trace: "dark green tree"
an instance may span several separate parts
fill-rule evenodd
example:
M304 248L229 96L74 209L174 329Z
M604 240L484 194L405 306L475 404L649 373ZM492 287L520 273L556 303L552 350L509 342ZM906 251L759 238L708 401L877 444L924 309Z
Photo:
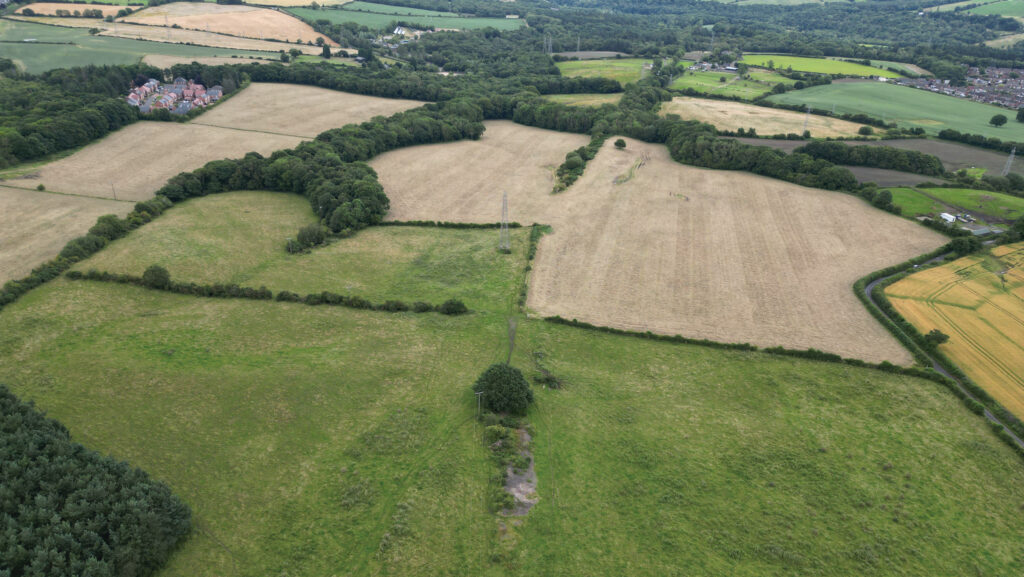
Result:
M1024 107L1023 107L1019 109L1018 108L1016 115L1016 120L1019 122L1024 122Z
M1001 114L997 114L990 119L989 124L996 127L1000 127L1006 124L1008 120L1006 116Z
M863 136L869 136L873 134L874 132L873 128L869 126L863 126L858 130L858 134L862 135Z
M937 329L933 329L924 336L927 343L933 348L937 347L939 345L949 341L949 336Z
M478 379L473 388L474 392L482 394L481 402L484 407L496 413L505 413L515 415L525 415L529 404L533 402L533 393L526 379L518 369L503 363L490 366Z
M142 280L145 286L157 289L165 289L169 287L171 283L170 273L163 267L155 264L148 267L143 273Z
M618 149L623 149L626 147L626 143L623 139L619 138L614 142L614 146Z
M322 55L321 53L322 58L327 59L331 58L330 46L326 44L323 44L322 47ZM318 40L323 40L319 38L318 38Z

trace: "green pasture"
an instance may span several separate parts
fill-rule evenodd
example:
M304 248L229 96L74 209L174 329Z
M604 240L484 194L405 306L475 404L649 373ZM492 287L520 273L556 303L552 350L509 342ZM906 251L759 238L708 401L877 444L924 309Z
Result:
M1014 112L995 106L907 87L880 82L852 82L810 87L803 90L770 96L769 100L783 104L810 105L815 109L832 110L834 105L837 113L863 113L891 122L895 121L902 127L919 127L931 134L936 134L944 129L950 128L966 133L980 134L1005 140L1024 141L1024 124L1013 121ZM1010 118L1010 122L999 128L990 125L989 121L995 114L1002 114Z
M619 81L622 85L638 81L645 73L643 66L652 62L648 59L628 58L616 59L584 60L558 62L557 65L563 76L572 77L603 77Z
M610 93L608 94L557 94L547 95L543 98L550 101L568 105L579 106L600 106L606 104L616 104L622 99L623 93Z
M452 12L444 12L413 8L402 6L396 6L366 2L358 0L344 4L344 10L351 11L360 11L384 14L406 15L413 16L452 17L458 17L459 14Z
M68 28L10 20L0 20L0 56L14 60L21 68L30 73L39 73L56 68L66 68L91 65L121 65L138 63L144 55L155 54L198 58L216 56L277 57L274 53L155 42L91 35L83 28Z
M302 256L284 254L284 239L313 218L305 199L278 193L232 193L188 201L108 247L79 267L134 272L153 262L163 263L177 280L235 282L301 291L327 290L430 301L463 297L474 312L464 316L378 312L291 303L189 297L117 284L57 279L0 311L0 381L66 425L76 440L139 466L166 483L193 508L195 530L159 577L205 574L226 576L421 575L891 575L1020 574L1024 464L940 384L872 370L755 353L662 343L554 325L519 315L514 306L525 264L526 230L514 231L512 255L496 252L497 231L386 227L368 230ZM489 478L497 471L482 443L470 386L480 371L509 354L508 317L519 319L512 362L533 377L538 362L564 382L558 391L538 387L530 416L540 501L526 518L500 518L487 511Z
M525 21L518 19L463 17L456 16L406 15L394 13L383 13L349 10L345 9L344 5L340 8L313 9L309 8L288 8L287 11L306 21L327 20L334 24L350 22L376 30L386 30L394 23L399 21L411 25L425 28L468 29L477 29L490 27L500 30L514 30L523 25Z
M1024 17L1024 0L1002 0L1004 1L988 3L971 9L967 11L972 14L983 15L998 15L1006 17Z
M794 56L778 54L745 54L741 61L753 66L778 69L791 68L796 71L829 74L840 74L854 76L880 76L894 78L901 76L894 72L848 61Z
M674 79L669 88L679 90L692 89L702 93L736 97L751 100L769 92L775 84L782 83L792 85L792 81L778 74L768 72L754 71L749 74L749 79L743 78L735 73L719 71L693 71Z
M896 188L891 190L894 204L901 207L905 216L932 215L945 211L966 212L982 220L985 215L999 219L1014 220L1024 215L1024 198L989 191L957 188Z
M944 205L923 194L914 188L901 187L889 189L892 195L892 203L900 208L903 216L912 218L919 216L934 216L947 210Z

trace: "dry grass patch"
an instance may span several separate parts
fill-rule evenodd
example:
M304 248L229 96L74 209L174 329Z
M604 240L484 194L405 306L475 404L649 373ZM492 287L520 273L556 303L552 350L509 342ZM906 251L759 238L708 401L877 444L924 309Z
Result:
M235 96L228 102L209 111L195 120L194 124L285 134L312 139L321 132L348 124L362 122L379 115L387 116L422 105L423 102L359 95L309 86L269 83L253 83L241 93Z
M120 200L146 200L171 177L181 172L193 170L212 160L241 157L252 150L267 155L277 150L294 147L304 139L298 137L260 133L244 133L234 130L199 125L157 122L137 122L89 145L72 155L42 167L38 172L7 181L10 185L32 189L41 184L52 191L107 198L115 196Z
M799 134L804 131L805 114L786 110L775 109L735 102L685 97L676 97L671 102L663 103L662 114L677 114L685 119L691 119L709 123L723 130L735 131L741 128L745 129L754 128L759 134L766 135L795 133ZM861 125L838 119L816 115L809 115L806 129L815 137L832 137L855 136Z
M165 43L186 44L241 50L263 51L276 53L296 48L306 54L320 55L322 50L319 46L299 45L289 45L278 42L220 34L198 30L177 29L168 27L134 24L123 22L112 23L94 19L74 18L32 17L12 17L12 19L37 23L79 28L96 28L102 31L99 35L114 37L143 40ZM171 56L149 55L153 57L173 58ZM192 60L178 57L187 63Z
M945 265L914 274L888 287L886 293L895 308L924 334L937 328L951 339L939 347L973 379L1005 407L1019 417L1024 418L1024 270L1024 243L993 248L990 255L971 255Z
M329 46L338 46L335 42L316 32L311 26L296 18L280 11L242 5L225 5L202 2L175 2L145 9L121 19L121 21L161 26L172 26L176 24L184 28L259 39L270 38L290 42L314 42L321 37Z
M132 203L100 199L53 194L9 188L0 186L0 284L26 276L33 268L57 255L68 241L87 232L99 216L106 214L126 215L132 208Z
M55 3L42 2L30 4L21 8L14 13L21 14L27 9L36 14L45 15L55 15L58 10L66 10L70 12L89 10L98 10L102 11L104 17L109 16L113 16L126 7L121 5L111 5L80 3L79 4L65 3ZM88 22L95 22L95 19L87 19ZM138 7L130 7L135 10Z
M555 232L542 240L532 276L528 307L542 315L557 315L620 328L759 345L815 348L872 361L911 362L908 353L868 314L849 288L861 275L941 246L945 238L918 225L876 210L853 196L806 188L745 173L703 170L674 163L664 147L629 140L626 150L615 150L610 141L589 165L583 177L565 193L553 196L543 166L576 144L560 133L491 122L481 141L411 148L388 153L372 161L391 200L390 219L437 219L472 222L494 222L500 214L500 190L509 191L511 219L525 223L551 223Z
M267 60L248 58L212 57L192 58L167 55L150 54L143 57L142 62L149 65L164 69L168 69L172 66L179 64L189 64L195 62L200 64L213 66L218 65L245 64L254 64L267 63Z

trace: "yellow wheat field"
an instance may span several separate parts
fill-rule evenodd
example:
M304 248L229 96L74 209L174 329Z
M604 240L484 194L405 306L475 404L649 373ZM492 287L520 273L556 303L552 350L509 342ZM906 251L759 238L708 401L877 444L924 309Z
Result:
M744 173L693 168L672 162L665 147L627 139L626 150L616 150L610 141L588 165L582 178L566 192L552 196L552 170L583 138L500 122L489 122L481 141L416 147L387 153L371 161L392 203L388 219L494 222L500 218L501 192L508 191L512 221L551 224L555 231L542 239L533 269L527 304L532 311L626 329L761 345L819 349L871 361L911 362L909 354L867 312L850 289L857 277L938 247L945 238L922 227L875 209L854 196L806 188Z
M336 43L318 33L309 25L299 19L281 11L244 5L226 5L203 2L175 2L154 7L146 8L121 19L120 21L158 26L170 26L177 25L183 28L260 39L273 39L291 42L314 42L321 37L329 46L337 46Z
M753 128L761 135L769 135L794 133L799 134L803 132L805 119L807 120L807 128L813 137L829 137L856 136L861 125L839 119L815 115L807 115L791 111L764 107L736 102L684 97L676 97L670 102L663 103L661 110L663 114L679 114L682 118L701 121L711 124L720 129L731 131Z
M886 293L896 310L924 334L936 328L951 338L939 347L976 382L1016 416L1024 418L1024 268L1024 243L993 248L990 255L971 255L942 266L916 273L888 287Z

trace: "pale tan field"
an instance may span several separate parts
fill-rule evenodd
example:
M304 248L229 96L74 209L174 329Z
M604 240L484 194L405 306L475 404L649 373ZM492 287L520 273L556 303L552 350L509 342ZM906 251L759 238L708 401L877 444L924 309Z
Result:
M358 95L310 86L270 83L253 83L230 101L207 112L194 120L195 124L291 135L311 139L328 129L368 120L379 115L389 116L398 112L421 106L423 102Z
M753 128L762 135L802 133L806 115L788 110L774 109L736 102L684 97L676 97L670 102L662 103L661 114L678 114L683 118L705 122L713 125L720 129L732 131ZM813 137L829 137L856 136L861 125L846 121L812 114L808 117L807 128Z
M294 17L279 11L263 8L241 5L225 5L202 2L177 2L144 9L120 20L121 21L160 26L172 26L176 24L184 28L261 39L270 38L292 42L315 42L317 38L322 38L329 46L338 46L334 42L318 33L309 25Z
M189 58L176 56L153 54L143 56L142 62L149 65L164 69L166 69L177 64L188 64L194 62L206 65L219 65L263 63L273 62L269 60L245 58L215 57Z
M277 58L280 50L300 49L304 54L321 55L321 47L302 44L286 44L278 42L233 36L200 30L177 29L168 27L133 24L122 22L111 23L100 20L79 18L27 17L16 16L11 19L71 27L97 28L103 31L99 35L168 43L183 44L187 43L204 46L242 50L264 51L269 52L268 57Z
M10 185L34 189L39 183L52 191L107 198L115 196L120 200L146 200L172 176L184 171L193 170L212 160L241 157L251 151L267 154L299 144L303 139L291 136L244 132L198 125L163 122L139 122L122 129L86 147L72 155L42 167L37 173L7 181Z
M35 267L56 256L69 240L85 234L99 216L106 214L126 215L133 207L133 203L93 198L68 196L35 191L21 190L0 186L0 286L8 281L24 277Z
M140 8L136 6L129 6L93 4L82 3L80 4L39 2L30 4L19 9L14 13L21 14L26 9L32 10L35 14L50 15L55 15L57 10L67 10L71 12L89 10L101 10L104 17L116 15L121 10L125 8L130 8L135 11ZM96 22L96 19L86 19L87 22Z
M870 361L911 362L909 354L871 317L850 290L854 281L867 273L933 249L946 242L943 236L878 210L849 195L806 188L744 173L706 170L673 163L664 147L628 140L626 150L616 150L609 141L576 184L563 194L551 195L550 166L560 162L565 152L582 143L581 139L501 122L490 122L481 141L409 148L384 154L372 161L392 202L388 219L494 222L500 217L501 191L509 192L511 219L526 224L534 222L552 224L554 232L542 239L532 275L527 307L542 315L556 315L619 328L766 346L811 347Z
M991 255L971 255L945 265L914 274L888 287L886 293L895 308L924 334L937 328L951 339L939 348L1005 407L1019 417L1024 419L1024 269L1024 243L992 248Z
M295 7L299 7L308 6L315 2L317 4L321 6L337 6L349 3L353 0L350 0L267 0L247 0L246 4L257 5Z

